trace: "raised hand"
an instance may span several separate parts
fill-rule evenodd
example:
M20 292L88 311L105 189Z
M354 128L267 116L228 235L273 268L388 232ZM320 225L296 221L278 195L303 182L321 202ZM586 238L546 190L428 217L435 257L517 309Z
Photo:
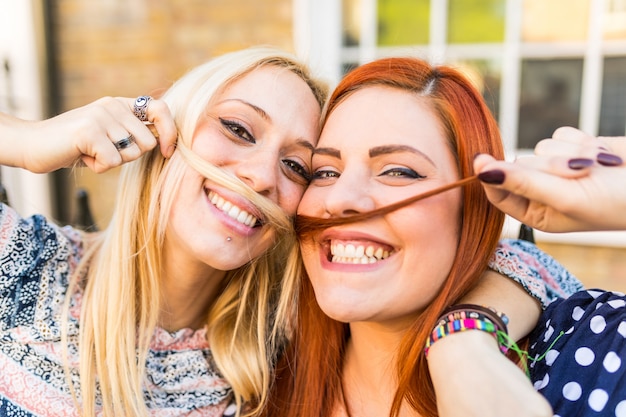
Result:
M42 121L27 121L0 114L0 164L10 166L20 167L36 173L46 173L81 162L95 172L99 173L136 159L159 144L163 157L169 157L173 153L177 136L177 131L171 114L165 102L143 96L137 99L118 97L105 97L86 105Z
M592 137L574 128L565 127L557 130L551 139L542 140L536 147L534 156L522 157L513 162L497 161L487 155L480 155L475 159L474 167L485 187L486 192L491 202L503 211L522 222L537 229L550 232L559 232L626 229L626 218L623 214L626 210L626 137Z

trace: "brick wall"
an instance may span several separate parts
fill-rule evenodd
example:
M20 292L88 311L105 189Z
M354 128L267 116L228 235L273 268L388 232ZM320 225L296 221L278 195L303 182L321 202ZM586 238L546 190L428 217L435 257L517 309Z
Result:
M190 68L222 53L260 44L274 45L292 51L292 0L51 0L52 25L57 73L56 87L59 93L58 101L60 110L75 108L103 96L135 96L146 94L157 96ZM108 220L117 177L117 171L97 176L83 169L59 174L59 200L64 201L71 199L75 187L87 188L90 193L91 206L98 223L103 227ZM71 204L62 206L59 218L71 217L74 209Z

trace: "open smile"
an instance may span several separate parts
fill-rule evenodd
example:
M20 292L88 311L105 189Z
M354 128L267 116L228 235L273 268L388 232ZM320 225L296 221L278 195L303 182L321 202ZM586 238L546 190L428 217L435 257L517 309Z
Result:
M387 258L393 253L393 248L374 243L365 244L361 244L354 242L349 243L335 240L330 242L330 255L328 259L333 263L354 264L370 264L378 262Z
M240 207L225 199L210 189L208 192L208 199L214 206L231 218L244 225L250 227L260 227L261 223L257 217Z

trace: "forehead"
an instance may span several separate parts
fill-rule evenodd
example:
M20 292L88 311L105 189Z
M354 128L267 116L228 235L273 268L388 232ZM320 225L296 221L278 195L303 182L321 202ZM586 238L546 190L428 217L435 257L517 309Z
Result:
M214 97L213 103L228 111L247 119L252 107L257 108L256 114L262 114L266 125L280 130L275 132L277 136L303 139L315 146L319 135L321 108L310 87L301 77L288 69L273 65L266 65L253 70L230 83L226 88Z
M317 103L314 95L307 83L298 75L286 68L273 65L265 65L260 67L256 68L231 82L222 90L219 96L223 98L227 96L231 96L253 100L257 103L262 104L264 103L281 105L287 103L299 103L293 99L296 98L308 101L313 100ZM314 106L319 108L319 105Z
M418 148L425 145L432 146L446 146L444 131L437 115L428 104L427 99L407 91L384 86L374 86L361 89L347 96L334 110L328 117L323 128L319 146L337 147L342 144L365 145L369 147L393 143L410 145Z

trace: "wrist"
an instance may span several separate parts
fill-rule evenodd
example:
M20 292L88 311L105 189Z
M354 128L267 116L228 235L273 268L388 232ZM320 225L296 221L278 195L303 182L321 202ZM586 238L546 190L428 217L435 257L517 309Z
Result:
M508 316L498 312L493 309L473 304L459 304L446 309L442 314L438 320L428 339L424 350L427 357L432 346L437 342L448 338L453 335L457 335L465 333L469 330L478 330L494 340L502 353L506 354L508 347L508 332L507 328Z

